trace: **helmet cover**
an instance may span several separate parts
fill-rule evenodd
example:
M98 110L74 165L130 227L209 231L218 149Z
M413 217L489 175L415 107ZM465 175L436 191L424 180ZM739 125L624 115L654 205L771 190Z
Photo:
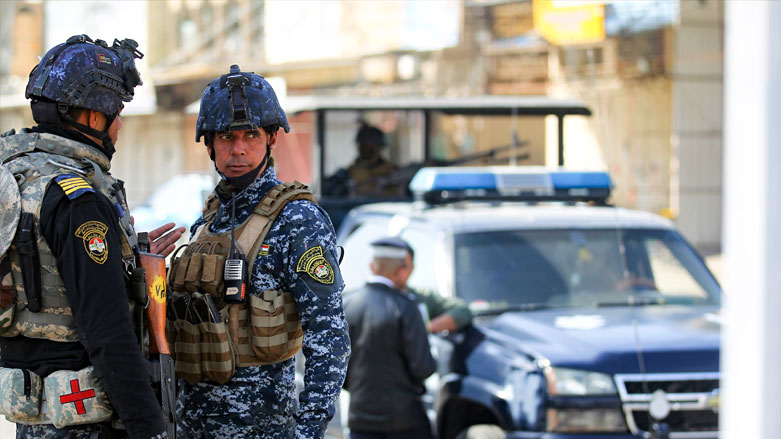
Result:
M30 74L25 95L29 99L55 102L71 107L77 107L97 111L109 116L117 115L124 103L132 100L134 87L143 84L136 69L134 59L144 57L137 49L137 44L133 39L115 40L112 46L101 40L92 41L87 35L76 35L49 50Z
M211 132L225 132L235 130L246 130L278 125L289 133L290 129L285 112L281 107L273 89L263 77L251 72L241 72L238 65L232 65L229 73L208 83L201 100L199 115L196 125L196 142L199 142L201 137Z

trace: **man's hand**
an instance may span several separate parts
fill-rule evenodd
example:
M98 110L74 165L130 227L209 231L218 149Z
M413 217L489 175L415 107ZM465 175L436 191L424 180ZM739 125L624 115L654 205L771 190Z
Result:
M175 248L175 244L184 233L186 228L180 227L174 229L176 223L168 223L149 232L150 249L150 253L164 256L168 256Z
M430 320L428 324L428 328L429 332L434 333L445 331L454 332L457 328L456 322L453 317L447 314L442 315Z

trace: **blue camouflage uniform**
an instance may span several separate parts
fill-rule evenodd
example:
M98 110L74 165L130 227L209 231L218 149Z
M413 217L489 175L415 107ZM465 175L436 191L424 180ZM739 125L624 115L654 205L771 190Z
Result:
M314 203L302 200L288 202L274 222L264 242L268 246L268 253L258 255L248 287L250 295L271 289L290 291L296 304L304 333L302 352L306 358L304 388L296 400L295 357L277 364L237 368L232 378L222 386L211 380L191 385L181 379L177 405L177 437L184 439L197 438L296 438L305 439L322 438L335 410L335 403L345 377L350 351L350 343L343 311L341 294L344 284L339 270L333 226L324 211ZM269 167L248 187L222 203L210 231L218 233L229 231L231 227L231 210L235 202L235 225L244 222L266 193L280 183L273 168ZM296 271L296 263L306 250L319 245L335 274L333 283L325 284L306 273ZM191 230L205 222L200 218Z

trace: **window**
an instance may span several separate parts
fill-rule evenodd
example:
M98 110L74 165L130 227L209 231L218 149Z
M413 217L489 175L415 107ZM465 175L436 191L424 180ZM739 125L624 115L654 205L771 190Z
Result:
M427 290L439 294L443 294L441 282L439 280L447 273L451 271L448 268L451 263L442 250L443 244L443 239L442 235L426 230L408 228L402 232L401 237L407 241L413 249L415 253L414 261L415 268L407 283L412 288L420 290Z
M533 303L554 306L592 306L627 303L631 294L636 299L647 299L660 303L690 304L719 303L720 287L696 254L677 232L662 230L584 230L515 230L461 234L455 237L455 275L457 295L467 301L486 301L497 306Z
M679 296L688 296L698 298L707 298L707 292L698 282L682 261L690 258L691 254L680 246L684 245L673 240L666 242L659 238L654 237L646 240L644 244L648 255L652 274L657 290L664 295ZM675 255L682 255L682 259ZM690 260L689 263L695 262Z

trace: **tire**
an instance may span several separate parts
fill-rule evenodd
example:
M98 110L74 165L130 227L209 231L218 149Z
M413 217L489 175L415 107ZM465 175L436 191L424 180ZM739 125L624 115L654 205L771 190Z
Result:
M506 439L506 433L499 427L495 425L485 424L473 425L460 432L455 439Z

